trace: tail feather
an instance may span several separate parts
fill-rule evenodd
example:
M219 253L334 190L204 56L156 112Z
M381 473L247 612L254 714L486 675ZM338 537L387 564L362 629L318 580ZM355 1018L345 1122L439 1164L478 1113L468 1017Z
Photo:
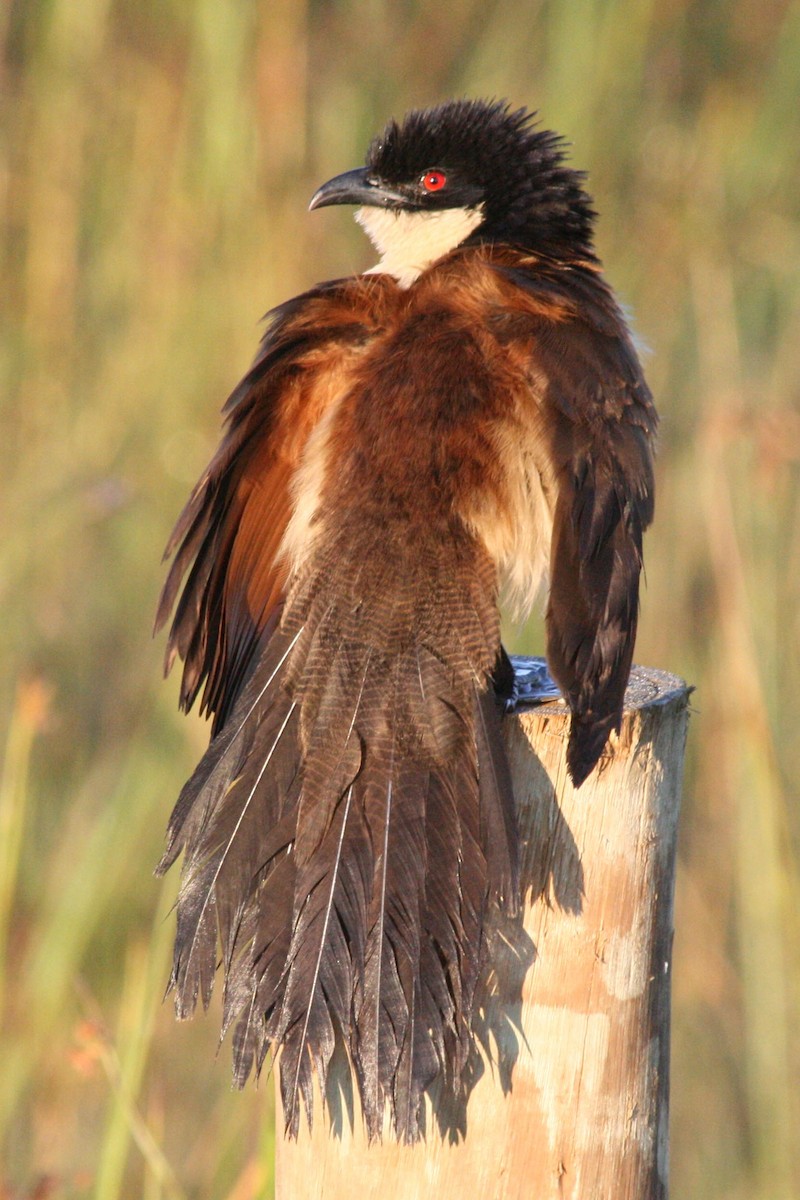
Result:
M357 991L355 1009L355 1040L358 1048L357 1067L368 1134L371 1138L380 1135L385 1103L394 1104L392 1089L405 1047L409 1044L420 958L420 909L427 864L427 857L420 815L424 815L427 774L416 767L397 761L397 750L391 733L370 768L364 791L365 812L376 854L371 902L367 915L367 935L364 974Z
M269 885L254 892L254 901L246 910L239 932L238 949L227 970L223 1000L222 1037L235 1021L233 1039L234 1081L241 1088L254 1069L258 1073L267 1048L263 1029L275 1011L291 939L291 906L294 893L296 869L290 847L286 846L269 876Z
M300 581L287 601L283 622L263 646L260 660L175 808L162 870L185 852L172 983L180 1016L209 1001L218 958L224 971L223 1032L233 1027L234 1079L240 1086L271 1050L279 1054L281 1090L288 1132L296 1135L303 1107L310 1117L315 1075L323 1094L336 1042L344 1044L353 1065L369 1137L380 1137L387 1110L400 1139L420 1136L423 1093L437 1077L457 1091L472 1042L472 1015L485 946L484 928L493 906L513 904L517 884L510 786L495 702L487 688L492 656L485 630L497 638L469 581L454 628L441 626L426 594L421 618L414 575L411 571L381 615L394 622L386 647L368 636L373 613L367 602L354 625L355 602L330 585L326 603L318 580ZM451 580L439 577L434 590L451 596Z
M370 663L370 651L363 652L358 659L343 650L336 654L326 673L318 677L314 684L314 692L307 686L304 695L305 764L297 823L296 857L299 864L307 862L316 851L332 819L333 810L362 766L362 749L356 724L361 706ZM354 689L353 680L359 681Z
M291 942L281 983L283 998L275 1020L267 1025L267 1038L281 1048L280 1077L286 1129L295 1137L299 1127L299 1102L302 1097L307 1114L311 1116L314 1069L323 1091L335 1043L334 1017L341 1031L347 1028L353 982L353 967L346 931L336 904L337 892L343 885L342 874L349 864L347 841L353 837L349 819L353 806L354 787L350 785L342 798L320 849L298 874L295 897L303 897L293 924Z
M280 825L282 794L298 768L297 733L297 705L284 692L270 690L292 641L277 637L260 670L243 693L227 728L213 743L181 793L170 823L167 849L157 869L162 874L181 851L185 850L171 985L175 990L177 1013L182 1019L192 1015L199 997L206 1008L209 1004L217 960L217 935L221 941L224 961L231 962L241 935L242 915L252 903L256 879L275 863L275 829ZM265 712L261 709L268 692L273 700Z
M501 728L501 712L494 694L490 689L475 694L475 725L477 741L478 775L481 821L481 844L486 847L489 855L488 873L492 888L491 897L494 903L501 904L508 915L515 915L519 896L519 866L517 854L516 819L512 801L513 795L511 776Z

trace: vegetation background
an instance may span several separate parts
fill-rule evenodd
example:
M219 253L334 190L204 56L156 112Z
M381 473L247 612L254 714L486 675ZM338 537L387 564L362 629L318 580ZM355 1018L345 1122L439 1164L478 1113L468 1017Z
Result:
M254 0L6 0L0 7L3 112L0 173L2 342L0 720L5 749L0 796L0 1195L7 1198L213 1197L241 1200L272 1195L272 1084L231 1094L227 1045L216 1058L217 1014L177 1027L162 996L170 949L169 907L177 879L153 880L168 812L207 735L202 723L176 714L176 680L161 683L162 644L149 638L162 573L159 557L174 518L218 438L218 408L252 357L263 311L315 281L369 265L369 248L345 212L305 214L315 185L362 160L366 142L390 114L458 94L503 96L535 108L573 143L573 162L589 170L604 262L652 352L648 371L663 416L657 522L650 536L638 660L680 673L698 687L688 753L677 903L672 1131L673 1195L694 1200L789 1200L800 1195L800 819L798 815L800 567L800 4L783 0ZM514 648L542 650L536 622Z

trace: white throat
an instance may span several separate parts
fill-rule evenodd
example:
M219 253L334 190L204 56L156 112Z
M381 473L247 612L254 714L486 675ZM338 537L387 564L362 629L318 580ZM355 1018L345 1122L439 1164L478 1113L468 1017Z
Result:
M361 207L354 216L365 230L381 257L379 263L366 273L387 273L393 275L403 288L410 286L426 268L458 246L480 225L483 219L483 206L472 208L458 208L415 212L397 211L376 207Z

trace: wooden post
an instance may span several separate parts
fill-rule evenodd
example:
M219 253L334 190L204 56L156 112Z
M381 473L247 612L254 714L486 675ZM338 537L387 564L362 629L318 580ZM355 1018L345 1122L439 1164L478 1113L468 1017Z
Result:
M383 1143L368 1146L344 1062L328 1091L329 1115L322 1119L317 1101L313 1132L303 1123L296 1143L278 1135L276 1200L415 1200L431 1196L443 1200L663 1200L667 1197L670 974L676 831L689 693L682 681L658 671L634 667L621 732L589 780L575 792L564 770L568 716L562 704L525 710L508 721L508 746L518 807L526 901L523 927L506 931L493 961L493 983L477 1024L482 1049L464 1114L444 1112L434 1099L425 1141L413 1146L398 1146L387 1133Z

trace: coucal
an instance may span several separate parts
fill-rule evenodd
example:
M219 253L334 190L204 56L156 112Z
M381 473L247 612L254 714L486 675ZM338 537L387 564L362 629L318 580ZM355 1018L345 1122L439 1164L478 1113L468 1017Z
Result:
M227 401L222 442L179 519L167 549L174 557L158 610L159 626L175 608L166 658L184 660L181 701L214 715L210 746L176 802L161 872L184 851L172 983L181 1018L209 1000L218 964L224 977L223 1029L233 1026L234 1072L238 1084L277 1052L287 1130L297 1132L301 1097L310 1113L313 1073L323 1085L337 1039L348 1050L370 1136L380 1135L386 1109L400 1139L419 1137L422 1094L435 1080L457 1092L472 1044L472 1015L493 912L513 912L519 898L515 820L500 720L514 681L499 638L499 590L524 614L547 578L547 659L571 712L567 765L576 787L590 774L620 718L636 631L643 532L652 516L655 412L628 329L593 249L594 213L580 173L567 166L561 140L503 102L456 101L393 120L369 148L365 167L338 176L317 190L310 208L350 203L381 257L371 271L317 286L273 310L254 365Z

